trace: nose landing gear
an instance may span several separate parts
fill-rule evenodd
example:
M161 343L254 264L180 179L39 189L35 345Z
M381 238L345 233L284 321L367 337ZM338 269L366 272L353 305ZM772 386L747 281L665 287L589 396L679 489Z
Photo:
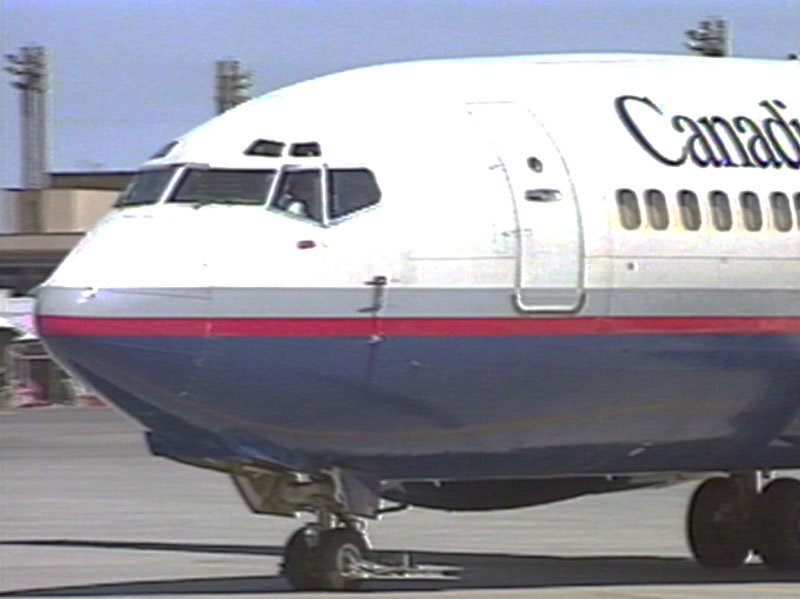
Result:
M691 500L687 516L687 534L691 550L698 562L707 567L720 568L732 568L743 564L752 552L758 553L764 563L774 568L791 569L800 568L800 481L786 478L776 479L768 484L760 491L757 475L750 473L709 479L699 486Z
M429 579L448 580L458 577L460 569L456 567L413 564L409 555L404 554L390 563L390 556L384 555L378 556L372 551L358 520L321 513L317 523L309 525L296 531L286 543L282 571L294 590L357 590L365 580Z

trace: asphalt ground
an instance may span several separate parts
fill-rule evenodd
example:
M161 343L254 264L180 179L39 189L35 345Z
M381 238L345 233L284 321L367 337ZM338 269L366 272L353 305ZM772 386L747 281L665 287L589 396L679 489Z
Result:
M291 593L278 571L283 543L300 522L250 514L225 476L149 456L137 426L108 408L45 408L0 412L0 596L6 597L221 598L245 599ZM362 597L502 598L563 599L695 599L800 599L800 572L775 572L755 562L735 571L705 570L691 560L683 538L684 514L694 483L674 487L582 498L548 506L497 512L462 514L415 509L387 516L370 527L371 541L377 550L412 551L416 562L460 566L464 574L458 581L371 581L364 584Z

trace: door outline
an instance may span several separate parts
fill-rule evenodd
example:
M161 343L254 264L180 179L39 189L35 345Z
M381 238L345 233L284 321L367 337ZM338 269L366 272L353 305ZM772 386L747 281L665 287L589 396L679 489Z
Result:
M516 258L513 301L516 310L525 313L577 313L585 306L586 297L584 279L585 274L584 241L583 223L572 178L565 160L550 134L541 122L526 106L513 102L468 103L467 108L478 129L482 130L493 149L498 163L490 168L501 167L512 202L515 226L514 234ZM574 283L569 289L574 291L574 298L569 302L539 303L529 303L524 294L537 289L525 285L527 271L534 267L526 249L524 237L534 234L521 213L521 207L525 202L536 201L525 192L521 193L515 189L507 162L509 151L508 138L497 134L497 120L495 116L497 108L518 111L526 117L532 125L543 133L556 156L565 177L568 188L561 190L559 202L569 201L574 212L575 238L575 254ZM559 191L540 188L534 191Z

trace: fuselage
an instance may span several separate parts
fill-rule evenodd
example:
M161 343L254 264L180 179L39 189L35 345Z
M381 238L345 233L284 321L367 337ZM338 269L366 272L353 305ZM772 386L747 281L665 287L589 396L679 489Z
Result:
M116 207L80 244L39 291L38 320L41 336L63 364L175 447L229 463L271 464L303 472L336 465L391 479L465 479L800 466L772 451L800 410L800 103L797 62L638 56L555 56L435 61L381 66L324 77L266 95L200 126L149 161Z

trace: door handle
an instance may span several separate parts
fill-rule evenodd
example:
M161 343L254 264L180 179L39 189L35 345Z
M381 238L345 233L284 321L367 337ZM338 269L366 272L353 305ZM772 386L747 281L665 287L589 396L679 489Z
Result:
M568 313L581 311L586 302L586 292L581 289L577 297L571 305L554 304L550 305L530 305L526 304L522 295L523 290L518 287L515 291L513 298L514 305L516 309L523 313Z
M551 202L560 201L562 198L560 191L556 189L532 189L525 191L525 199L529 201L544 202Z

